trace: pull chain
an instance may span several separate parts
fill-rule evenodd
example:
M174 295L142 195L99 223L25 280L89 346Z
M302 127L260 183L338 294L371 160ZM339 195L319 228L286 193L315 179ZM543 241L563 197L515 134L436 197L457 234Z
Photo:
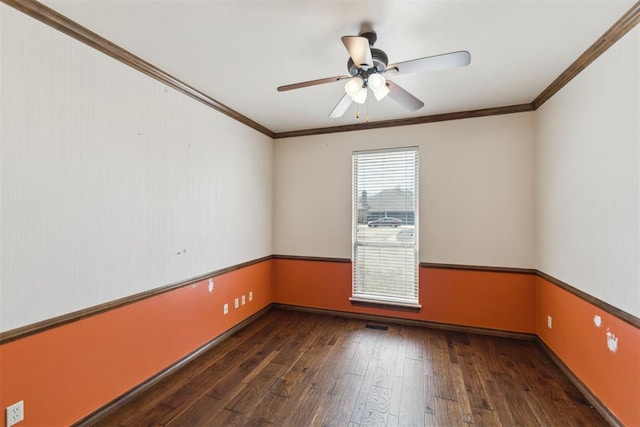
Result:
M369 97L367 97L366 106L366 117L365 122L368 123L370 122L369 113Z

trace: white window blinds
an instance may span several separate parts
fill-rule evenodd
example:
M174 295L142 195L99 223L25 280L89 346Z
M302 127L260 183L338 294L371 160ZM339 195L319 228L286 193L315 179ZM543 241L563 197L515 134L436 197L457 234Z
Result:
M418 304L418 148L399 149L353 152L353 288L352 299L357 300L414 306Z

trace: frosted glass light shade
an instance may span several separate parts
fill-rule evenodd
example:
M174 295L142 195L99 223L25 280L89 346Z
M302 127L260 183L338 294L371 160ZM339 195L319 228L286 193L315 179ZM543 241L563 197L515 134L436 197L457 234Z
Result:
M353 96L352 95L352 100L357 103L360 104L364 104L366 100L367 94L367 88L365 87L361 87L357 94Z
M374 90L374 95L376 99L376 100L380 101L381 100L387 95L388 95L390 91L389 87L386 84L381 87L381 88L375 91Z
M375 92L381 89L386 86L386 81L384 77L380 74L376 73L371 75L368 78L368 87L370 87L373 92Z
M345 91L348 95L352 97L352 98L358 94L363 87L364 83L363 79L359 77L355 77L349 80L348 80L346 84L345 85Z
M368 77L368 81L367 82L368 86L374 94L375 98L379 101L385 97L389 92L389 88L386 83L386 79L381 74L375 73Z

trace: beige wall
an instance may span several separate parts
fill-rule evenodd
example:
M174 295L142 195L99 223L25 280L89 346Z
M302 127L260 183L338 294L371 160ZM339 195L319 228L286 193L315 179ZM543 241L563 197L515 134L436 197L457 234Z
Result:
M0 331L11 329L269 254L349 258L351 254L351 153L355 150L418 145L420 149L420 261L427 262L537 268L635 315L640 315L640 149L640 35L637 27L536 112L274 141L0 3L0 137L0 185Z
M636 27L575 78L536 112L536 203L537 267L547 273L636 316L640 315L640 29Z
M275 147L275 186L274 245L276 254L351 258L351 153L355 150L408 146L420 146L420 260L426 262L521 267L534 267L533 226L533 113L515 114L412 126L277 140Z
M0 3L1 101L1 154L0 283L1 287L0 330L7 330L271 254L273 141L132 69Z

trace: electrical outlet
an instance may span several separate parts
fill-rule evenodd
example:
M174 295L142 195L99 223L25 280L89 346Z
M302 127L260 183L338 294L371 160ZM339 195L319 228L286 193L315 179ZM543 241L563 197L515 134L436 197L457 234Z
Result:
M6 410L6 427L10 427L24 420L24 401L20 401L16 403L7 407Z
M241 300L241 304L244 305L245 305L246 301L245 295L242 295Z
M547 325L549 329L552 329L552 318L549 314L547 317Z
M223 307L223 314L228 314L229 310L229 305L225 303Z
M235 309L239 308L239 299L237 298L236 297L234 303L234 307Z
M252 301L253 299L253 293L251 290L249 293L249 301Z

